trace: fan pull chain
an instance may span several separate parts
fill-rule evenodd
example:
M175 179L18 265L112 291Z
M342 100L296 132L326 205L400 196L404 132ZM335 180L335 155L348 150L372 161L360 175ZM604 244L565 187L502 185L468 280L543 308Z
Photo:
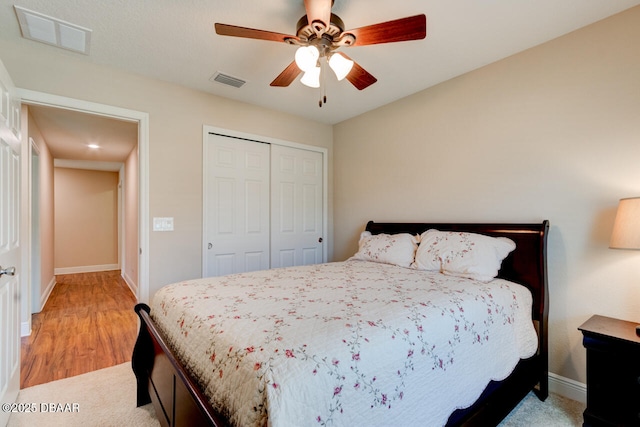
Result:
M321 108L327 101L326 91L325 76L325 67L324 62L321 62L320 65L321 69L320 78L320 88L321 96L319 100L319 108Z
M322 72L322 81L321 85L323 94L323 102L325 105L327 101L326 90L326 76L325 78L326 72L326 67L327 66L323 65Z

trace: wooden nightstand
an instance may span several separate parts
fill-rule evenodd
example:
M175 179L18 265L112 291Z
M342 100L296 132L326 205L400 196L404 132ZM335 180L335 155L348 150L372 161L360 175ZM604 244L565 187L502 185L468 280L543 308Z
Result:
M578 328L583 334L583 344L587 352L587 407L584 413L584 426L640 426L640 338L636 333L636 323L595 315Z

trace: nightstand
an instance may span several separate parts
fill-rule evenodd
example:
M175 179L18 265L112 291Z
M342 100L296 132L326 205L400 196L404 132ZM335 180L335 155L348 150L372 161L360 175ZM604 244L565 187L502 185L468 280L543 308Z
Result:
M583 344L587 352L587 407L584 413L584 426L640 426L640 338L636 333L636 323L595 315L578 328L583 334Z

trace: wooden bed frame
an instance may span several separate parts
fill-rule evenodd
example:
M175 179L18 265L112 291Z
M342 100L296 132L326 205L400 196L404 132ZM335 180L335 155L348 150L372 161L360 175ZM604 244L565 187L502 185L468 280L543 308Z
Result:
M378 223L370 221L365 228L373 234L386 233L390 234L403 233L419 234L428 229L437 229L443 231L467 231L496 237L505 236L516 242L516 249L504 260L498 277L521 284L529 288L533 295L532 318L538 334L539 344L537 353L529 359L521 360L511 375L502 381L490 383L478 401L469 408L454 412L446 425L455 426L484 426L497 425L530 391L534 391L540 400L545 400L548 395L548 351L547 336L548 296L546 252L549 224L547 220L536 224L475 224L453 223ZM158 419L163 426L207 426L226 427L230 424L213 409L204 395L177 358L150 317L150 308L145 304L139 304L134 308L141 321L140 330L133 352L132 365L137 381L137 407L153 402Z

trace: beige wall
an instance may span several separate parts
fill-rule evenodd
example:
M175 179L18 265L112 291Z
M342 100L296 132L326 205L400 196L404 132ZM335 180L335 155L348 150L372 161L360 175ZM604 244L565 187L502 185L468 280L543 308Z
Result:
M118 172L76 169L56 167L54 171L55 205L55 269L68 269L82 267L114 266L118 267Z
M149 140L149 217L174 217L174 232L150 232L149 262L150 266L150 297L164 284L200 276L202 269L202 140L203 124L263 136L327 148L329 165L329 243L329 257L332 257L332 159L333 127L327 125L266 109L187 89L180 86L125 73L91 63L91 58L70 53L41 44L31 42L29 54L17 47L0 39L0 56L17 87L145 112L150 116Z
M357 249L357 237L367 220L538 222L548 218L551 223L548 252L550 296L550 371L585 383L585 354L577 327L595 313L640 322L640 253L607 249L618 198L640 195L640 50L640 6L626 12L335 126L334 149L335 258L344 259Z
M38 219L40 223L40 246L41 250L40 265L41 279L40 283L41 295L32 295L32 298L37 298L40 303L44 301L45 295L54 283L55 279L54 272L54 196L53 179L54 173L53 158L43 137L37 125L30 115L28 115L28 136L33 138L34 142L38 148L40 169L40 177L39 188L40 192L39 203L39 208L40 214Z

